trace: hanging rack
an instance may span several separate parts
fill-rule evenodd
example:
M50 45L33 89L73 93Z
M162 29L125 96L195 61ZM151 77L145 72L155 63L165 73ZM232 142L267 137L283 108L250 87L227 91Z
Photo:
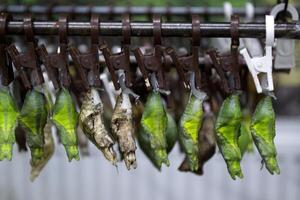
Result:
M192 23L179 23L171 22L169 23L162 23L161 25L162 37L190 37L192 33ZM230 23L226 22L213 22L209 23L201 23L200 27L202 35L202 37L230 37ZM265 23L259 23L240 23L238 29L240 38L265 38ZM292 23L279 23L275 24L275 38L283 38L300 39L300 22L296 22ZM58 30L57 21L33 21L33 28L35 35L58 35ZM152 35L153 31L153 22L130 22L131 32L131 36L148 37ZM100 36L122 36L122 22L99 22ZM90 22L68 22L68 34L71 36L79 35L84 36L90 35L91 26ZM24 34L23 21L9 21L7 24L7 35L17 35Z

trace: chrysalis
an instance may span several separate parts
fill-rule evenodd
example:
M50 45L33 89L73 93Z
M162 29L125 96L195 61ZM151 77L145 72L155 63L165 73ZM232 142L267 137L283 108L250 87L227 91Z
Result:
M280 174L280 170L276 158L277 154L274 142L275 134L275 113L273 108L272 101L270 96L265 96L267 97L262 98L256 107L256 109L253 115L250 128L253 139L256 146L268 170L272 174Z
M167 141L166 137L167 123L167 117L159 92L152 92L148 97L144 110L141 121L141 127L140 131L138 135L139 145L140 143L141 148L144 152L150 159L155 166L160 169L163 162L169 167L169 162L167 152Z
M198 140L198 133L201 126L203 114L203 109L202 107L203 99L200 99L196 98L192 93L187 104L184 112L180 120L179 125L179 140L182 147L187 156L187 160L192 171L197 171L199 166L198 153L199 155Z
M240 106L239 97L237 94L233 94L225 99L220 109L215 126L216 138L218 146L222 154L224 159L226 162L229 173L234 180L236 179L236 176L243 178L243 176L240 165L241 157L241 153L238 144L238 140L240 133L240 129L242 117L242 114Z
M69 161L73 160L71 159L79 160L80 158L79 156L78 143L76 131L78 116L77 111L76 113L75 105L70 94L68 90L64 88L61 88L57 95L55 104L53 109L52 120L56 127L57 127L59 134L61 143L64 145Z
M44 128L47 122L47 118L48 114L46 100L44 95L35 89L27 92L22 108L20 118L20 123L26 132L26 141L30 149L31 153L31 165L33 166L41 160L43 156L44 146Z
M12 153L13 145L15 142L15 130L17 126L19 113L17 107L11 94L8 87L2 87L0 90L0 160L6 159L11 161L12 157Z
M88 156L90 155L89 148L89 140L82 130L80 126L77 126L77 134L79 147L80 153L83 156Z
M49 89L49 87L44 87L44 94L46 101L46 106L48 113L47 123L46 124L44 128L44 139L43 154L39 160L31 165L30 180L33 181L37 178L54 153L54 149L55 149L54 145L54 141L52 135L52 124L49 117L50 117L50 113L53 107L53 105L50 92Z
M130 100L129 95L123 92L118 96L112 117L112 132L117 138L121 153L122 153L127 169L130 170L131 167L135 169L137 167L135 151L136 149L136 145L134 139L133 117L132 116L132 106Z
M95 144L97 148L101 150L106 159L116 166L117 159L116 161L116 154L113 148L114 143L113 139L106 129L104 125L104 120L103 116L104 112L102 103L99 95L97 91L92 88L86 92L83 100L79 116L79 122L81 127L83 131L89 139L89 140Z
M55 147L54 146L54 141L52 135L51 128L52 126L49 120L44 129L44 141L45 141L43 149L43 155L41 159L34 163L34 165L32 165L30 176L30 180L33 181L38 177L42 170L48 162L49 160L52 156L54 152Z
M199 152L198 157L198 162L199 167L197 171L192 171L194 173L198 175L203 175L203 167L206 162L215 154L216 143L214 133L214 125L215 119L212 113L211 113L206 116L205 115L203 119L201 128L199 132L198 143ZM179 168L180 171L191 171L189 164L187 158L185 158L185 159Z

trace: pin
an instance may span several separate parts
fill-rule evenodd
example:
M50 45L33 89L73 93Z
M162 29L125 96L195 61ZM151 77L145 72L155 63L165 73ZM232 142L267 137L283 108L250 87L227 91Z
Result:
M262 93L263 90L272 91L273 91L274 87L273 85L272 68L272 46L273 48L275 42L274 39L274 17L270 15L266 15L265 19L266 21L266 38L265 55L261 57L255 57L251 58L246 48L243 48L240 52L243 56L245 60L249 70L253 78L256 89L258 93ZM261 81L259 79L257 75L261 73L266 73L267 78L263 77ZM265 86L266 81L267 82L267 86Z

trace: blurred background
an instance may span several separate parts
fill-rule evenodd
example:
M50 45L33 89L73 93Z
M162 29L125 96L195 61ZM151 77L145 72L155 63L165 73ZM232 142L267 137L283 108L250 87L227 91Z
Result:
M281 171L280 175L270 175L265 168L261 168L261 161L256 149L252 152L245 155L241 164L244 174L244 178L240 180L232 180L227 172L225 163L219 152L204 166L204 175L198 176L191 173L179 172L177 169L184 157L177 144L170 155L171 166L169 168L163 167L161 172L155 169L138 147L137 153L138 165L137 170L127 171L123 163L120 163L116 169L104 159L102 155L93 145L89 144L90 154L89 158L81 156L80 162L68 162L62 145L57 145L55 154L36 181L32 183L29 180L30 165L29 164L30 156L28 152L19 153L15 144L14 158L12 162L4 161L0 163L0 200L19 200L23 199L34 200L78 200L82 199L129 200L145 200L149 199L162 200L168 199L177 200L183 199L194 200L204 199L219 200L223 199L234 200L300 200L300 136L299 132L300 128L300 42L299 39L296 43L296 60L297 66L288 73L275 74L277 102L275 100L275 108L277 115L276 131L277 135L275 142L278 149L278 158ZM137 6L164 6L168 5L177 6L223 6L224 1L216 0L203 1L199 0L142 0L114 0L106 1L84 0L61 0L56 2L60 5L105 5L124 6L128 5ZM50 1L42 0L1 0L1 4L11 4L46 5ZM274 6L277 2L273 0L252 0L253 5ZM247 1L241 0L231 0L233 7L243 7ZM289 0L290 3L300 4L298 0Z

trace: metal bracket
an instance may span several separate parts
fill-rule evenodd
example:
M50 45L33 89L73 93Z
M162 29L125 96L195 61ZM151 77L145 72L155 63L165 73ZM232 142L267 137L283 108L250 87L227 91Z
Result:
M241 89L240 73L239 60L239 53L238 49L239 45L239 35L238 31L239 21L239 17L235 15L234 14L231 18L231 51L229 55L225 54L221 55L220 54L216 49L212 49L207 52L211 59L212 59L213 65L215 68L221 79L221 80L223 87L225 93L230 93L231 91L229 84L227 79L226 72L230 72L234 79L234 87L231 89L235 89L237 90Z
M152 73L153 74L154 74L157 80L158 86L161 89L165 89L166 85L165 83L165 79L163 71L163 61L162 63L163 56L163 52L161 44L161 17L158 15L154 15L153 18L153 30L154 44L154 48L151 49L151 52L148 52L143 54L140 48L136 48L134 51L134 54L141 72L146 82L147 87L149 87L151 81L149 81ZM155 88L154 84L151 88Z
M45 46L41 45L37 50L39 56L42 61L43 62L49 76L49 77L53 84L55 89L58 89L61 85L65 87L69 87L70 85L70 78L68 70L68 63L67 50L68 46L67 31L67 22L68 20L66 15L61 15L59 18L59 52L51 54L48 54L48 53ZM57 73L59 76L59 78L57 78ZM59 83L60 80L60 85Z
M26 16L24 19L24 29L27 45L27 52L21 53L19 52L14 44L12 44L8 47L6 49L11 58L14 65L17 70L18 70L25 88L29 89L33 86L41 85L44 81L40 67L38 63L38 61L36 53L36 41L35 41L31 16ZM30 81L27 76L28 72L30 74L31 82ZM31 84L32 81L32 86Z
M185 87L189 86L190 89L189 78L186 73L190 72L194 72L195 76L195 83L196 89L200 89L201 87L201 76L199 62L198 56L199 58L200 43L200 39L201 35L200 30L200 19L198 15L192 15L192 48L190 54L182 56L179 57L175 52L173 48L167 48L166 52L170 55L174 63L178 73L181 80L184 84Z
M74 47L70 47L70 54L78 72L79 72L79 75L83 82L85 90L86 89L88 89L90 85L97 87L101 87L100 74L100 70L99 55L98 51L99 39L99 15L95 14L92 14L91 19L91 45L90 52L85 54L81 53ZM90 84L90 82L87 75L90 70L92 73L92 79Z
M116 71L121 70L123 70L125 74L125 81L126 87L131 87L133 83L132 82L132 78L130 66L130 41L131 35L130 18L129 14L125 14L122 18L122 31L123 35L122 50L120 53L112 54L106 43L101 45L100 48L104 56L106 64L111 75L111 78L113 82L114 86L116 90L120 89L120 83L118 82L118 78L116 72Z

